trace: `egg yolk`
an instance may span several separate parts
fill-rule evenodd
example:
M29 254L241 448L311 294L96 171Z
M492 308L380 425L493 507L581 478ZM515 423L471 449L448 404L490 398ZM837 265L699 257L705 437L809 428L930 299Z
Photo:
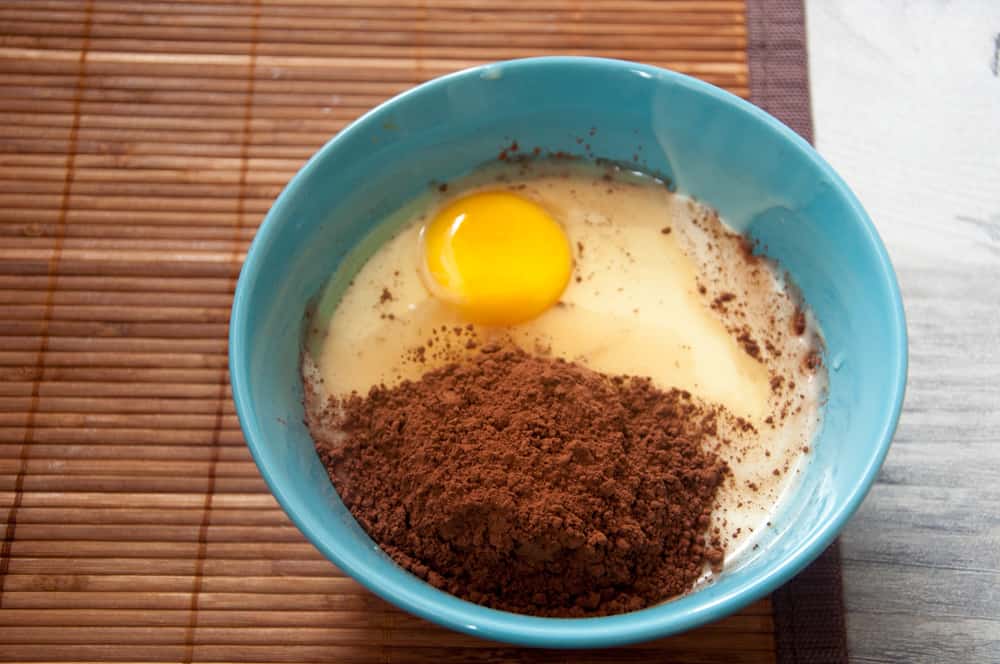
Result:
M456 305L469 321L486 325L511 325L528 320L542 313L557 301L568 283L572 268L571 248L562 227L538 204L509 192L481 192L462 197L446 205L422 231L425 276L431 291L438 297Z

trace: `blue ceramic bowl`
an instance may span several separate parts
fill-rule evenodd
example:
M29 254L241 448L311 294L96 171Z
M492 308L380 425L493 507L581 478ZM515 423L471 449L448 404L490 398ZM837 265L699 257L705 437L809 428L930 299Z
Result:
M498 63L446 76L415 88L374 109L331 140L298 173L275 202L255 238L240 276L232 312L229 355L235 404L248 445L274 495L297 526L336 565L378 595L408 611L461 632L518 644L564 648L613 646L677 633L730 614L782 585L823 551L861 503L886 455L903 400L908 354L902 303L891 264L868 216L847 186L807 143L767 113L713 86L676 73L629 62L582 58L554 57ZM441 592L396 566L362 530L334 492L303 423L300 347L305 307L349 252L386 214L427 188L430 179L451 179L493 159L513 138L523 145L579 154L578 136L585 136L595 155L630 163L640 147L647 169L668 175L680 191L713 205L730 224L754 237L792 275L825 331L830 384L823 425L797 487L782 505L758 551L723 572L716 583L678 600L630 614L602 618L556 619L530 617L484 608Z

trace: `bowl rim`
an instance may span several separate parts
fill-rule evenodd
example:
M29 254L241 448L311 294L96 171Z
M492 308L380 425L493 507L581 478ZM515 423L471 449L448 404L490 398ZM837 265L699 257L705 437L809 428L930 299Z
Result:
M574 56L546 56L489 63L442 76L406 90L362 115L321 147L289 181L262 221L242 267L234 295L229 329L229 361L233 401L248 447L269 489L290 519L325 556L370 591L406 611L459 632L518 645L566 648L618 646L675 634L724 617L735 612L787 582L828 547L865 498L887 454L904 401L908 363L908 340L903 305L896 276L885 248L873 224L853 192L825 160L804 139L774 117L749 102L704 81L666 69L623 60ZM412 576L413 583L398 582L375 575L346 549L325 539L297 514L261 457L263 434L252 415L254 408L250 390L249 363L241 360L247 353L246 326L251 307L249 290L262 268L264 247L272 243L280 230L278 218L304 180L351 135L381 124L382 116L411 97L434 91L458 79L481 76L500 66L506 76L534 68L584 67L615 73L663 79L750 115L767 125L781 139L820 169L838 195L847 203L879 264L881 280L892 300L890 337L894 340L894 351L887 364L893 373L891 389L885 401L891 405L879 425L875 443L865 468L838 509L828 516L824 525L791 552L716 599L675 612L669 602L627 614L594 618L541 618L486 608L446 595L441 592L427 593L424 582Z

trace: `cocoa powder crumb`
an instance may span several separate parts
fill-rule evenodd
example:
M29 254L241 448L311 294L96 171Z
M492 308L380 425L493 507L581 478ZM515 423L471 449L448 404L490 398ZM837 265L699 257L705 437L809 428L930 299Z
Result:
M806 330L806 319L804 311L800 308L796 312L793 321L793 331L796 336L802 336Z
M708 565L718 568L723 561L725 544L718 535L705 540L717 491L729 472L725 462L708 450L721 409L700 403L685 391L656 389L648 379L606 376L564 360L538 357L519 349L490 344L469 360L428 372L422 378L317 405L307 403L307 420L321 458L342 499L362 526L398 564L437 587L474 602L499 609L544 616L599 616L642 609L689 590Z
M762 362L760 347L758 343L751 336L749 328L745 327L737 333L737 340L742 346L745 352L751 357Z
M727 313L727 309L726 304L736 299L736 294L729 292L723 292L716 297L711 304L711 308L721 313Z

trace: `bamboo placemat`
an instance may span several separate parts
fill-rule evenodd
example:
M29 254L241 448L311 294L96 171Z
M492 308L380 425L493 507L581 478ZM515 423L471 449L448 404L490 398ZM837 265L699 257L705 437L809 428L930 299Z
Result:
M636 59L691 74L748 96L747 31L743 0L602 0L591 2L516 0L331 0L142 2L122 0L3 0L0 11L0 518L4 518L0 577L0 661L327 662L589 661L774 662L772 605L761 601L738 615L685 635L620 651L570 654L519 650L448 632L388 607L333 567L293 527L267 491L243 442L230 399L226 366L226 334L231 296L242 259L263 214L288 178L322 142L370 107L418 82L481 62L529 55L577 53Z

